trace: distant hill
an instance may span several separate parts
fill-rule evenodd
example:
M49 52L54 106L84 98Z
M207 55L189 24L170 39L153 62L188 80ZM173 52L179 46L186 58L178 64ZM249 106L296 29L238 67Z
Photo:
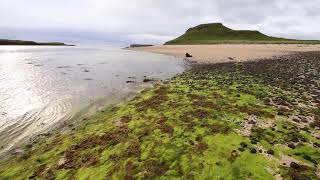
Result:
M268 36L258 31L244 30L234 30L229 28L225 26L221 23L213 23L209 24L202 24L187 30L186 33L176 39L165 43L166 45L185 44L224 44L222 43L231 44L239 44L243 43L262 44L264 43L269 44L275 44L273 43L279 44L283 43L284 44L299 44L303 43L312 44L319 44L320 41L314 40L299 40L280 38Z
M141 47L149 47L154 45L146 44L132 44L128 47L132 48Z
M64 43L56 42L47 42L43 43L31 41L14 40L2 39L0 39L0 45L41 45L45 46L43 45L52 46L70 46L72 45L68 45Z

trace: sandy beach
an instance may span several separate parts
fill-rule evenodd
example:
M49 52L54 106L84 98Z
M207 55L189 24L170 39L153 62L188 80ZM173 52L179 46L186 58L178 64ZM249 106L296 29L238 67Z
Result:
M177 57L184 58L186 53L190 53L193 57L189 59L198 62L213 63L231 61L245 61L263 58L268 58L276 56L284 55L296 52L320 51L320 45L286 44L252 44L248 45L242 44L223 44L219 45L162 45L147 47L128 48L130 50L157 53L172 55Z

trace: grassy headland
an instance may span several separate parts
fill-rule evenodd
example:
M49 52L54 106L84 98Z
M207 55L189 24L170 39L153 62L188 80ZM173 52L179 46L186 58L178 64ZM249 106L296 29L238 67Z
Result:
M164 43L167 45L177 45L200 44L320 44L320 41L316 40L299 40L280 38L268 36L258 31L242 30L234 30L227 27L220 23L214 23L210 24L204 24L188 29L185 34L171 41Z
M64 43L58 42L47 42L43 43L31 41L14 40L2 39L0 39L0 45L31 45L42 46L40 45L45 46L70 46L72 45L68 45Z
M196 64L184 73L173 78L170 82L158 85L152 89L146 90L132 100L104 110L91 117L84 120L84 124L65 133L57 135L48 139L43 139L35 144L26 145L25 153L15 156L4 162L0 163L0 179L24 179L28 178L45 179L273 179L277 176L281 176L285 179L319 179L320 148L320 99L319 95L320 83L320 52L309 52L279 58L253 62L212 64L206 65Z

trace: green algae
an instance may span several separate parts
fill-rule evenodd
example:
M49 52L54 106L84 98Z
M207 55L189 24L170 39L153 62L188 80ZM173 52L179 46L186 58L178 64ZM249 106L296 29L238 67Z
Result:
M318 53L310 53L306 55L297 55L291 60L269 60L239 64L240 63L230 63L211 65L196 65L182 74L175 77L168 83L157 85L152 89L146 90L132 100L113 107L109 107L89 118L83 124L68 132L45 139L27 148L24 154L15 156L4 162L0 163L0 179L24 179L28 178L45 179L274 179L276 174L286 179L302 178L307 179L316 179L320 157L320 151L316 146L319 140L315 135L319 130L316 118L319 114L319 108L310 104L319 104L316 97L314 92L319 89L319 72L311 71L308 78L301 82L299 70L304 72L314 67L320 68L319 61L314 60ZM292 157L301 165L299 169L292 169L289 164L284 165L281 161L283 154ZM310 118L315 121L304 122L308 129L293 121L291 116L301 116L300 119ZM299 65L298 69L291 68L293 62ZM288 147L288 143L294 143L294 149ZM274 66L283 68L281 72ZM250 134L243 134L247 130ZM303 91L304 96L298 92ZM282 79L280 84L277 79Z

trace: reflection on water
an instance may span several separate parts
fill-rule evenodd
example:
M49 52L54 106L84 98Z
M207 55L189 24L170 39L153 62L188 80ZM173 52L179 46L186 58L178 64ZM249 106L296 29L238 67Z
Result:
M144 77L159 79L165 79L183 71L183 67L182 62L168 56L136 52L126 51L113 48L50 47L14 46L0 46L0 146L3 151L7 150L16 143L31 136L46 130L59 121L72 117L75 111L87 105L99 97L108 97L106 98L120 97L136 89L142 83L127 83L126 81L142 82Z

